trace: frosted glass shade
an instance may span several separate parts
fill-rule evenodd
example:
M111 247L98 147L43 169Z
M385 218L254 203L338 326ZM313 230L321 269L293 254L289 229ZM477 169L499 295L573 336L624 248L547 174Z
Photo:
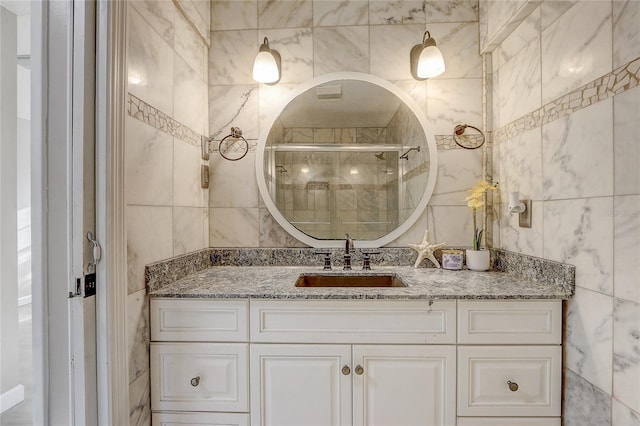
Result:
M278 65L274 56L270 51L260 51L256 56L253 67L253 79L261 83L275 83L280 79Z
M417 67L417 76L420 78L431 78L442 74L445 70L445 65L443 56L440 50L434 45L425 47L420 54Z

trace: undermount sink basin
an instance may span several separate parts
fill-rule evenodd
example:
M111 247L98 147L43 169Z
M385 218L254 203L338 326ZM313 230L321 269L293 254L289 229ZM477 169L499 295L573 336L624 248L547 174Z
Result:
M383 287L406 287L402 280L394 275L376 275L372 274L362 275L343 275L301 274L294 285L297 287L374 287L378 288Z

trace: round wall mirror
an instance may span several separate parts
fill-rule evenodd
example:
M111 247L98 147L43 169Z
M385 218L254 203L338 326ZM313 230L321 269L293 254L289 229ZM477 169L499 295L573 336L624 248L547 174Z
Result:
M303 85L285 102L280 110L268 123L269 132L259 140L256 161L256 174L261 195L269 211L280 225L295 238L313 247L337 247L344 244L345 234L358 241L356 247L365 248L380 247L394 240L408 230L425 209L434 188L437 169L437 150L432 136L428 134L420 109L406 93L387 81L367 74L355 73L336 73L322 76Z

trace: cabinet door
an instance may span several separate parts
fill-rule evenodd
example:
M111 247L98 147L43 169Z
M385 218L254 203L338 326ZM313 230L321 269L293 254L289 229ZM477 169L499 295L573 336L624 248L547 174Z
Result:
M333 426L346 426L351 424L351 396L352 392L350 368L351 352L349 345L283 345L255 344L251 347L250 373L252 378L251 389L251 425L296 426ZM345 365L349 370L342 371Z
M362 346L353 347L354 407L354 425L383 425L396 426L427 425L434 426L455 424L455 391L456 355L455 346Z
M249 415L245 413L225 413L205 412L201 413L193 412L154 412L152 415L152 425L157 426L190 426L194 425L201 426L249 426Z

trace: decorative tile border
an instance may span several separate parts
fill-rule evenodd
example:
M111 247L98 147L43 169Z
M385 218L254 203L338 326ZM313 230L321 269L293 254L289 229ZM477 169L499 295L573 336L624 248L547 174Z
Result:
M218 147L220 142L223 138L217 138L215 139L210 139L209 148L209 153L218 153L219 151ZM255 153L257 148L257 139L246 139L249 145L248 152ZM229 153L237 153L244 152L244 144L240 143L241 144L234 145L229 149Z
M495 131L494 136L494 142L498 144L518 136L523 133L576 112L593 104L607 99L640 85L640 57L605 75L563 96L516 120Z
M201 142L201 135L175 120L171 117L145 102L134 95L128 92L127 109L128 115L163 132L168 134L194 146L200 146Z
M435 135L434 137L436 141L437 149L441 150L464 149L455 143L453 139L452 135ZM211 140L209 152L212 153L218 153L218 145L221 139L222 138L216 138ZM249 144L249 152L256 152L258 139L246 139Z
M403 175L402 178L402 182L406 182L422 174L428 173L430 169L430 163L426 162L424 162L419 165Z
M378 191L385 190L387 185L385 184L337 184L326 182L315 182L311 181L305 184L282 184L277 187L283 190L346 190L369 191Z
M466 149L457 144L454 140L452 135L435 135L436 143L438 150ZM473 140L477 143L481 142L481 135L466 135L467 138Z
M460 149L464 149L455 143L453 139L452 135L435 135L434 137L436 141L437 149L442 150ZM211 146L209 151L212 153L214 152L218 152L218 145L221 139L222 138L211 139ZM257 148L257 139L246 139L249 144L249 152L255 152Z

